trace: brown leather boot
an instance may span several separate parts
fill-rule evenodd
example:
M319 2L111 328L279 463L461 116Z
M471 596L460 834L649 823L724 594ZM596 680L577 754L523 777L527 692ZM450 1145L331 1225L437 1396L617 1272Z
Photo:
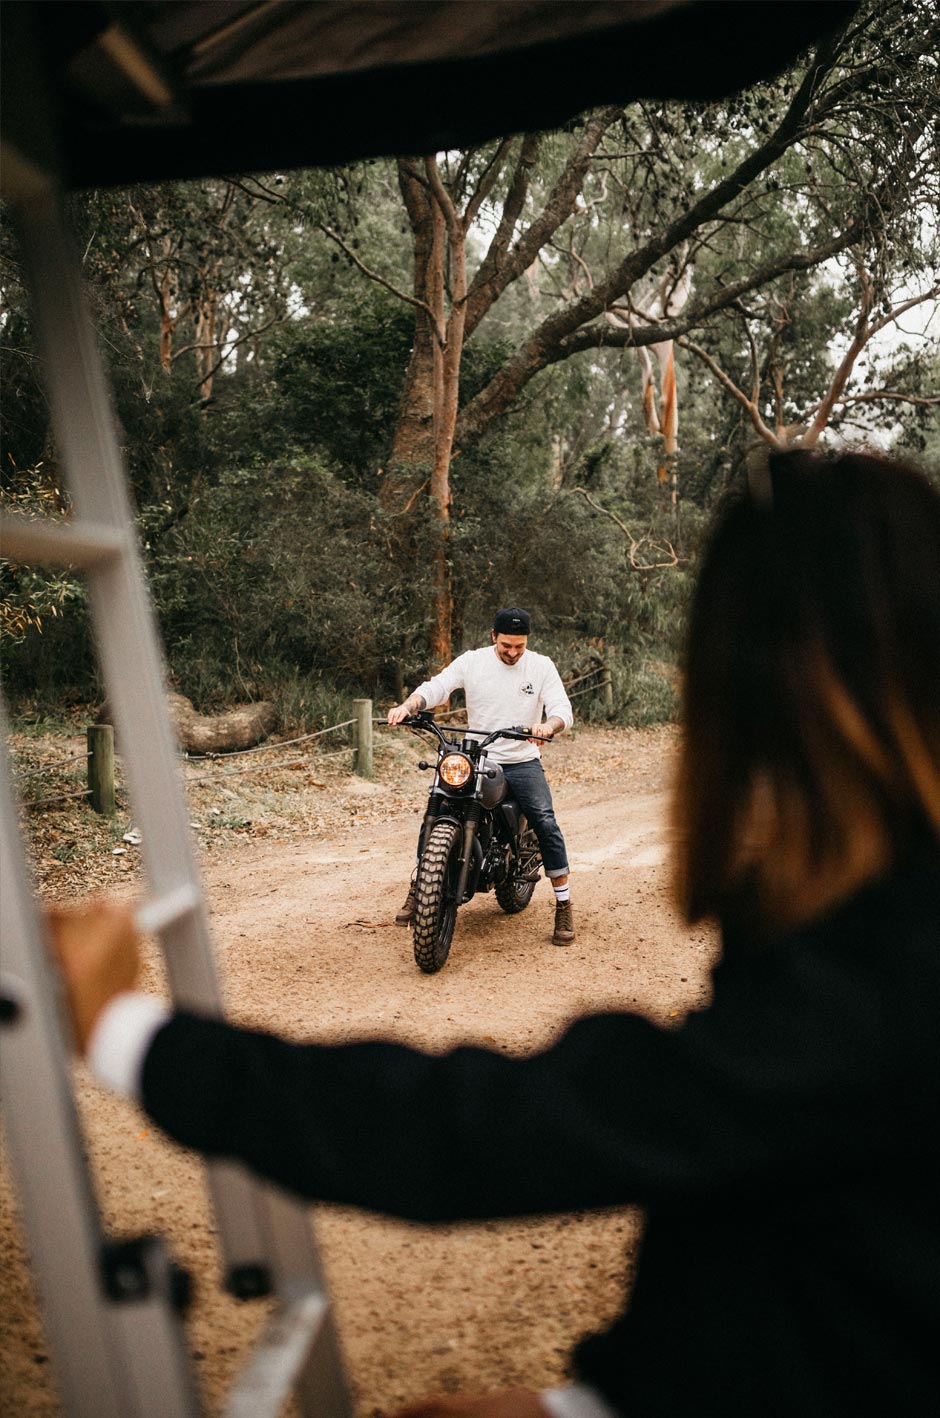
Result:
M570 900L563 902L556 902L554 932L552 938L552 943L561 946L571 945L575 938L575 932L573 922L572 906Z
M408 893L402 907L395 916L395 924L402 927L409 926L412 922L414 916L416 900L414 886L412 885L409 889Z

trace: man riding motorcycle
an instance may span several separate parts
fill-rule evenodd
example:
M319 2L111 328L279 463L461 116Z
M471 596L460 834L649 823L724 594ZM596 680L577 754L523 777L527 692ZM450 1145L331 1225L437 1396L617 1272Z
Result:
M438 674L422 684L401 704L389 710L388 723L393 725L422 710L445 704L456 689L465 690L469 723L478 728L492 730L512 724L523 724L541 739L551 738L573 725L572 707L552 659L527 649L532 620L526 610L514 607L499 610L494 619L490 645L463 653ZM569 867L564 839L555 817L550 789L541 765L539 745L531 741L496 740L488 750L489 758L503 769L510 791L536 834L546 876L551 880L556 900L553 943L564 947L575 940L569 881ZM402 908L396 916L396 923L405 926L411 923L415 907L414 879Z

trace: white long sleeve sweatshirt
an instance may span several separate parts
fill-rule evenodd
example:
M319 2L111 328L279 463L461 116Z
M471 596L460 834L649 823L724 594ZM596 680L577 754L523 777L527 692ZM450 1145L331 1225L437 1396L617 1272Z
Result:
M437 675L418 686L415 692L424 698L428 708L435 708L447 702L454 691L462 687L466 696L469 726L489 731L518 725L531 726L541 723L543 718L558 717L568 729L574 721L571 706L556 667L550 658L527 649L513 667L505 664L499 657L494 645L489 645L460 655ZM499 764L524 762L540 756L540 748L532 743L508 739L495 741L487 751L491 759Z

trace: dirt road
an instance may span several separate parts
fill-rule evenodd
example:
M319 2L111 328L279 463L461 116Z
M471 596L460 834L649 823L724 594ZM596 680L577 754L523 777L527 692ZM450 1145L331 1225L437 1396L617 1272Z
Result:
M450 960L440 975L424 977L413 964L409 934L391 923L409 876L421 789L409 787L383 822L384 787L349 781L348 792L363 808L358 827L309 840L247 842L206 863L205 875L228 1004L233 1018L297 1037L392 1036L435 1051L466 1040L515 1053L542 1048L573 1015L599 1008L631 1008L665 1020L704 999L712 939L682 926L668 900L666 791L674 740L670 731L584 733L553 748L549 765L559 815L571 852L578 941L566 950L550 945L553 897L541 882L529 910L505 918L490 895L477 899L460 913ZM318 1208L316 1219L360 1415L385 1413L430 1391L480 1391L517 1383L544 1385L561 1379L572 1343L617 1311L627 1280L640 1222L631 1210L464 1227L419 1228L334 1208ZM196 1276L197 1294L188 1329L209 1412L215 1412L262 1317L261 1305L241 1306L220 1294L215 1283L212 1223L204 1204L197 1162L165 1141L140 1113L81 1082L82 1109L107 1221L118 1232L156 1230L168 1236L176 1256ZM7 1187L3 1190L2 1413L30 1418L59 1412ZM159 984L157 965L151 961L148 983Z

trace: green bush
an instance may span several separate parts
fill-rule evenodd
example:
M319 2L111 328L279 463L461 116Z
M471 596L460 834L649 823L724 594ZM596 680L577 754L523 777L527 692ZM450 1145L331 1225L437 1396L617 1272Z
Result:
M387 553L374 531L374 500L343 485L337 475L316 457L302 457L286 465L236 468L224 473L152 560L151 579L173 676L182 691L202 704L224 699L266 697L270 683L294 676L328 676L337 683L373 684L382 678L390 648L400 639L403 627L395 599L388 594Z

